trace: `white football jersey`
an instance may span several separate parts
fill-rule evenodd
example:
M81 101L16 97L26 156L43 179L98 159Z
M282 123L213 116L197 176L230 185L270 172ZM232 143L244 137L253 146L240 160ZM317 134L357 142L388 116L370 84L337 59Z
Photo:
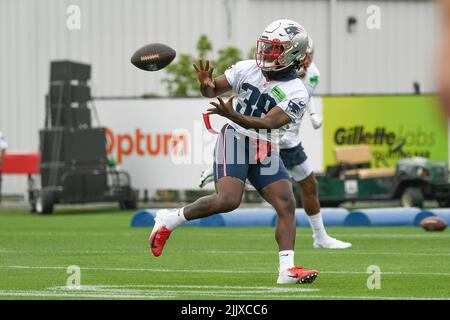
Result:
M8 146L6 141L1 131L0 133L0 151L5 150L6 150Z
M233 101L235 110L243 115L262 118L275 106L279 107L292 119L291 123L284 126L278 132L280 136L293 124L299 123L304 114L309 98L306 88L300 79L294 74L282 80L267 81L261 70L257 65L255 60L245 60L237 63L225 71L225 76L237 97ZM254 129L246 129L229 120L230 125L234 127L241 134L255 138L268 139L266 134L260 129L258 135ZM276 139L276 135L272 135L271 139Z
M318 84L320 75L319 70L314 62L312 62L307 70L307 72L304 78L300 78L302 81L308 92L309 98L309 105L314 103L312 96ZM296 146L301 143L300 134L300 123L296 123L290 127L283 136L280 141L280 149L288 149L292 148Z

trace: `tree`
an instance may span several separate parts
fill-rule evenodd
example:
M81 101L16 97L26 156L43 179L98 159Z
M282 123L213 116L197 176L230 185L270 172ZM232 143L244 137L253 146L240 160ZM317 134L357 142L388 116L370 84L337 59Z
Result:
M181 96L198 95L199 91L199 86L196 75L193 69L192 64L200 59L195 59L189 54L184 53L179 56L178 61L167 66L165 70L169 77L162 80L166 85L169 96ZM210 51L212 51L212 45L206 35L201 35L196 46L199 58L205 59Z
M220 48L218 57L216 61L214 61L213 65L215 68L215 74L220 75L224 73L226 69L227 69L234 64L239 61L242 60L242 55L241 50L235 47L227 47L222 49L221 50Z
M197 83L197 78L195 72L192 71L192 67L193 59L191 55L187 54L181 54L177 62L173 63L166 67L166 72L171 77L161 80L167 84L167 90L170 96L187 96L191 92L199 90L199 86Z
M254 45L250 50L247 57L249 59L255 59L256 49L256 48Z
M165 70L168 77L162 80L166 85L169 96L197 96L200 94L199 85L195 71L192 66L193 62L197 64L200 59L204 60L208 58L208 54L213 51L213 47L206 35L201 35L196 46L198 58L195 58L189 54L184 53L180 54L177 62L174 62L167 66ZM235 47L229 46L218 51L218 57L215 61L211 61L214 68L214 76L223 74L225 70L237 62L243 59L241 50ZM254 59L254 47L248 55L249 59Z
M206 35L201 35L197 43L197 45L196 47L199 54L199 58L201 59L205 59L207 55L208 52L212 51L213 48L211 43Z

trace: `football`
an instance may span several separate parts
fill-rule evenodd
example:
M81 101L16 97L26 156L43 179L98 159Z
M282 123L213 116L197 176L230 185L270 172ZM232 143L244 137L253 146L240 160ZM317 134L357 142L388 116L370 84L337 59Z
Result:
M142 47L135 52L131 58L131 63L138 68L147 71L155 71L163 69L173 61L176 55L176 51L170 47L166 45L158 43L153 43Z
M424 219L420 222L420 226L427 231L441 231L445 230L448 225L446 221L441 218L434 216L430 217L428 217Z

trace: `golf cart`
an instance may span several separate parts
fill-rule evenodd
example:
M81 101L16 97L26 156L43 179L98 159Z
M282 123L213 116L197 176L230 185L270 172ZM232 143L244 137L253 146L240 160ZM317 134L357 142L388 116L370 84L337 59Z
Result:
M419 157L405 158L398 161L395 167L377 168L371 168L372 155L370 146L362 144L335 148L336 165L329 166L324 174L317 174L319 199L322 206L337 206L346 201L373 200L400 200L403 207L422 207L425 200L437 200L439 206L444 207L450 206L450 195L449 172L446 163ZM401 145L394 149L403 157L402 145Z

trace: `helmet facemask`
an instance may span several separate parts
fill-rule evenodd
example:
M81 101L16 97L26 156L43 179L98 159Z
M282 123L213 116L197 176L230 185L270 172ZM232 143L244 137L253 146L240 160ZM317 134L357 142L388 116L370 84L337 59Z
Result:
M263 71L280 71L291 65L291 63L287 64L286 54L292 47L290 43L282 43L279 39L269 40L261 38L257 40L257 44L255 56L257 64Z
M273 40L273 41L261 38L257 42L255 57L258 66L263 70L268 69L275 69L280 67L278 60L282 54L283 50L281 43L278 39Z

